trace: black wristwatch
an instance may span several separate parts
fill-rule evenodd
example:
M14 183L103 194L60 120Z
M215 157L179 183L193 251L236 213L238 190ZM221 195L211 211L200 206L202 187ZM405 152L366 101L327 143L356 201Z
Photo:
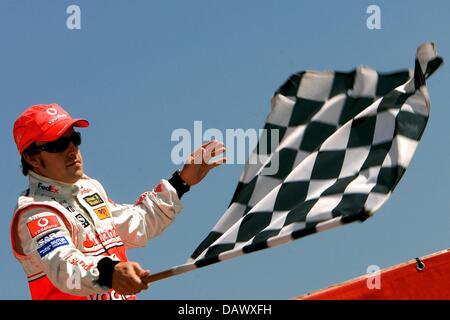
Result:
M178 170L174 172L172 176L168 181L172 186L176 189L178 197L181 199L184 193L188 192L190 190L190 186L181 178L179 169Z

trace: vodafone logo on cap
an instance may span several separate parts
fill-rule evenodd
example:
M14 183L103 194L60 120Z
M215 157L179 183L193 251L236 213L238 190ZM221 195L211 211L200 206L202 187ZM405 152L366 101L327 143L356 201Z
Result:
M61 119L67 118L67 115L63 113L62 114L58 114L58 110L56 108L52 107L51 107L46 110L46 111L51 117L48 121L48 123L52 125L53 124L57 121Z
M58 113L57 109L52 107L50 109L49 107L46 111L49 115L54 116Z
M31 221L27 223L27 226L29 230L31 235L33 238L49 230L55 229L56 228L61 227L57 217L55 216L46 216Z

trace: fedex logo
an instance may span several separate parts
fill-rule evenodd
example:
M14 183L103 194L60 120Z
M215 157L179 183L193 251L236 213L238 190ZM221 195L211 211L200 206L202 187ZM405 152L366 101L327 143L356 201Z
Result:
M57 189L55 186L49 185L45 185L40 182L39 182L37 186L38 188L38 189L49 192L54 193L59 193L58 187Z

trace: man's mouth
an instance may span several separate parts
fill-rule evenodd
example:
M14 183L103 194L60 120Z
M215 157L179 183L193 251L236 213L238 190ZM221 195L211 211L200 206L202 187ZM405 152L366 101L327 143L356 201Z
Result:
M75 166L73 165L81 164L81 161L77 160L75 160L66 165L68 167Z

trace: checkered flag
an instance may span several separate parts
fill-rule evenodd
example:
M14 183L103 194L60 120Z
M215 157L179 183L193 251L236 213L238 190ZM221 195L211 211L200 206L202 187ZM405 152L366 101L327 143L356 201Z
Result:
M386 202L403 175L411 160L426 126L431 107L424 81L444 62L437 54L433 43L426 43L417 49L415 70L383 74L364 66L359 67L350 73L305 71L292 75L275 93L272 99L272 110L266 119L265 131L246 165L228 209L209 234L198 247L185 265L174 268L176 274L266 248L276 246L318 232L355 221L363 221L368 218ZM262 142L273 136L273 131L278 133L279 141L268 143L270 147L262 147ZM278 170L272 174L264 174L264 170L273 166L277 161Z

